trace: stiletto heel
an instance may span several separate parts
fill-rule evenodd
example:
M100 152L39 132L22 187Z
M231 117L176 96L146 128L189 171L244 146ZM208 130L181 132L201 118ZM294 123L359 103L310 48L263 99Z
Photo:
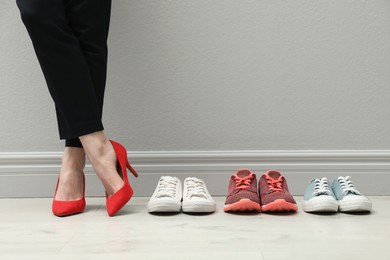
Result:
M133 169L128 161L127 156L127 152L125 148L120 144L114 141L110 140L115 152L117 158L117 162L119 173L124 182L124 184L121 189L120 189L111 196L109 198L106 193L106 202L107 212L109 216L113 216L130 200L133 194L133 190L128 180L127 171L126 167L132 172L135 177L138 177L138 173Z
M60 177L58 177L57 185L56 188L52 205L52 211L54 215L61 217L67 216L75 214L80 213L85 209L86 202L85 201L85 176L83 172L83 194L81 199L77 200L67 201L63 201L55 200L56 194L57 194L58 186L60 179Z
M128 160L126 164L127 167L132 173L135 177L138 177L138 174L130 164Z

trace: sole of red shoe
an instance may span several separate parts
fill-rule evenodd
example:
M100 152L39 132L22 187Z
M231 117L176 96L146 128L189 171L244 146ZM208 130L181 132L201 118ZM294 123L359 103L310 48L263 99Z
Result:
M80 212L65 213L64 214L60 213L54 213L53 211L53 215L57 216L58 217L62 217L60 218L64 217L71 216L83 213L83 211L78 211Z
M230 204L224 206L224 210L225 212L230 211L261 211L260 204L251 200L247 199L241 199L240 201Z
M266 205L264 205L261 207L261 211L265 212L284 211L296 211L298 210L298 206L297 205L286 201L287 200L282 199L278 199L273 202Z

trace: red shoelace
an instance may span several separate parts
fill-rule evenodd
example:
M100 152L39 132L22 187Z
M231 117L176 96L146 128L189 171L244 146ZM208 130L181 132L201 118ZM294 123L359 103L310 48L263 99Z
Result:
M235 189L238 190L248 189L250 187L252 180L254 176L253 175L249 175L242 178L235 176L234 175L235 185L236 185Z
M266 179L268 184L268 188L273 192L278 192L283 191L282 187L283 181L283 176L281 176L277 179L276 180L272 178L267 175L266 174Z

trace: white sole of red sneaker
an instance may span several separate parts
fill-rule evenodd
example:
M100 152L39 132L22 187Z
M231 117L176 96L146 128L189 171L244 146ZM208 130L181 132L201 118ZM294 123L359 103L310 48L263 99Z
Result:
M261 207L261 211L265 212L280 211L297 211L298 209L297 205L286 201L283 199L276 199L274 202L264 205Z
M260 204L249 199L241 199L240 201L230 204L224 206L224 210L225 212L230 211L261 211Z

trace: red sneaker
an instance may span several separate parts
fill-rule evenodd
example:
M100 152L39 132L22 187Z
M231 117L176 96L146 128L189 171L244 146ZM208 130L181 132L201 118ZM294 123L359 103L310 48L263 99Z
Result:
M287 183L284 177L278 171L274 170L269 170L260 177L259 184L259 190L261 205L261 210L265 212L268 211L297 211L298 209L296 202L293 197L289 192Z
M239 169L236 173L231 176L228 191L228 195L225 202L224 211L260 211L259 197L257 191L257 182L256 175L248 169L242 168L244 169Z

